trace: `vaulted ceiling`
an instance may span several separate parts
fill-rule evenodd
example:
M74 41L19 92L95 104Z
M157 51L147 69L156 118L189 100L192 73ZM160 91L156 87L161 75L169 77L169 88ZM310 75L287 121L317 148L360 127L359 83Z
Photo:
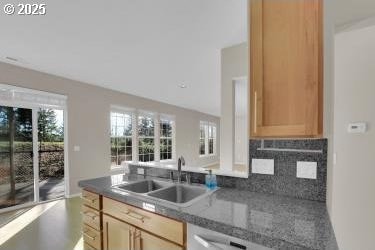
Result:
M133 0L111 1L87 0L65 0L63 1L48 1L46 16L8 16L0 13L0 28L1 32L0 47L0 60L13 63L3 58L7 56L18 59L21 66L112 89L216 115L220 115L220 50L225 47L244 42L247 38L247 0ZM179 84L185 84L188 88L180 89Z
M0 42L0 61L17 64L25 67L148 98L216 115L220 115L220 49L247 41L247 0L125 0L119 1L79 0L65 0L63 1L48 1L47 6L47 14L43 16L8 16L1 13L0 18L1 37ZM335 25L340 27L375 15L375 0L334 0ZM17 63L4 58L11 57L18 59ZM187 88L179 88L180 84L185 84Z

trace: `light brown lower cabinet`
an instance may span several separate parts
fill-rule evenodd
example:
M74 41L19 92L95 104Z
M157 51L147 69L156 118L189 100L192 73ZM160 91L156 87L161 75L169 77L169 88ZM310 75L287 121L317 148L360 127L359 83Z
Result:
M82 249L87 250L98 250L96 249L90 245L85 242L84 243L84 248Z
M83 239L84 243L88 244L90 247L98 250L101 249L101 245L102 241L101 232L85 224L84 223L82 227L83 231Z
M133 235L135 228L126 223L103 214L103 250L134 250L134 239Z
M124 222L107 215L103 215L103 244L104 250L183 250L184 248L168 241L148 233L142 230L136 228Z

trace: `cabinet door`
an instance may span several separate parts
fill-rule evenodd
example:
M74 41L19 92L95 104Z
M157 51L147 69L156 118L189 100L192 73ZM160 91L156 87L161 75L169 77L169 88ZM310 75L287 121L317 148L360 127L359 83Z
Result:
M103 214L103 244L104 250L133 250L132 233L135 230L131 226L123 222L113 218Z
M145 231L140 230L136 230L135 233L134 239L134 243L135 247L134 250L184 250L185 248L158 237L145 232Z
M251 91L251 128L250 135L254 137L318 137L322 135L323 95L323 68L322 23L322 0L286 0L282 1L266 0L251 0L250 9L250 51L251 65L250 73L251 81L250 85Z

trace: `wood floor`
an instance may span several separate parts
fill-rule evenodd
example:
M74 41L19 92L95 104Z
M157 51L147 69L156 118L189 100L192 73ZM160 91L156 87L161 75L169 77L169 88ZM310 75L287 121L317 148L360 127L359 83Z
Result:
M7 227L6 232L0 230L0 234L0 239L8 234L12 234L13 227L19 227L20 222L26 224L21 230L0 246L0 250L83 250L81 239L81 217L80 213L81 205L81 200L79 197L74 198L61 200L45 205L39 205L35 208L25 212L17 218L19 222L13 226L11 222L3 227ZM36 214L33 218L33 213Z

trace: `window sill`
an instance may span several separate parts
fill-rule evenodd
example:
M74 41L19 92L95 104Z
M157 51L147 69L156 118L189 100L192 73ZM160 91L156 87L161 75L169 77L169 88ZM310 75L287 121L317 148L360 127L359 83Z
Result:
M206 155L199 155L200 158L204 158L215 157L218 155L214 154L208 154Z
M176 161L172 159L168 160L160 160L160 163L163 164L171 164L176 163Z
M116 171L124 171L125 169L125 165L120 165L112 166L111 164L110 170L111 172ZM127 161L125 162L122 163L129 165L129 164L133 164L136 162L130 161Z
M113 172L116 172L125 171L125 167L123 166L113 166L115 167L111 167L110 170L111 174Z

